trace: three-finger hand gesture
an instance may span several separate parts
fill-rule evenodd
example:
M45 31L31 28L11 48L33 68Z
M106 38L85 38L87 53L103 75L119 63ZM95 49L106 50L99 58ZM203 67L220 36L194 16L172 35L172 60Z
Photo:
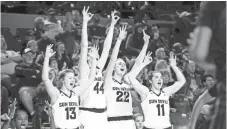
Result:
M126 32L127 26L124 26L120 28L120 32L118 38L121 40L125 39L127 35L127 30Z
M146 56L144 58L143 64L147 65L151 63L153 61L152 56L151 57L152 52L148 52Z
M50 117L51 115L52 111L51 113L52 109L51 104L47 101L45 101L46 106L45 104L46 108L44 108L44 110Z
M53 44L51 44L47 46L46 49L45 57L51 58L50 57L52 56L57 52L53 51L52 46L53 48Z
M87 22L92 18L94 14L87 12L89 11L89 7L86 9L85 5L82 12L83 16L83 21Z
M177 64L176 60L176 56L174 56L173 52L170 52L170 56L169 60L170 66L176 66Z
M120 17L116 15L114 15L118 12L115 10L111 12L111 15L112 21L111 21L114 26L118 21L120 18Z

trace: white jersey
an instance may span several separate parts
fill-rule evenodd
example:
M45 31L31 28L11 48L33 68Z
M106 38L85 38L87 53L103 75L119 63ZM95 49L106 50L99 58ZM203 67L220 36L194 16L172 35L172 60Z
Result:
M109 86L108 90L106 94L107 100L107 113L108 117L126 116L131 116L133 111L132 104L131 91L130 93L131 87L125 83L120 83L114 80L113 81L108 83L110 87Z
M80 126L80 123L78 119L79 108L78 97L74 92L71 92L71 95L69 96L64 93L61 90L57 100L52 106L52 111L56 127L57 128L76 128Z
M104 79L102 73L103 72L98 69L97 68L97 72L96 75L95 80L92 84L87 91L85 91L84 95L81 96L81 107L88 108L96 108L101 109L102 107L102 109L106 108L106 99L104 94L104 90L103 83Z
M141 105L144 115L145 118L144 125L147 128L167 128L171 126L170 122L170 118L169 114L170 110L169 101L169 95L162 91L161 92L159 95L156 94L152 91L150 91L147 96L147 97L141 104Z

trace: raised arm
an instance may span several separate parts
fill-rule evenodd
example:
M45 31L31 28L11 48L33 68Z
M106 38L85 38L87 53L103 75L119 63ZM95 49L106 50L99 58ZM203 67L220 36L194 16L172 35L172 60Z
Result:
M114 10L115 11L111 12L112 21L111 22L107 36L105 39L103 48L101 56L99 61L98 64L99 69L102 71L106 63L109 53L111 47L112 39L113 39L114 27L117 22L119 19L119 18L116 14L115 16L116 11Z
M112 75L114 68L116 62L120 47L122 41L126 36L127 34L126 29L127 27L125 26L120 28L120 32L116 43L112 52L112 54L107 68L105 76L105 81L103 82L110 82L111 78L112 80ZM106 86L110 84L104 84L104 89L106 89Z
M87 62L88 46L88 40L87 27L88 21L92 18L93 14L89 13L88 14L89 6L86 10L85 8L85 6L82 12L83 14L83 19L82 32L81 47L80 57L79 66L79 70L80 74L79 77L80 79L85 78L89 71Z
M96 73L97 62L98 54L98 48L95 44L91 49L91 52L89 53L92 58L91 70L90 71L88 80L87 78L84 78L80 79L79 83L80 85L81 86L77 87L74 89L75 91L78 95L82 95L91 85L95 79Z
M172 51L170 54L170 60L169 58L171 68L172 68L176 75L177 79L177 81L171 86L164 88L163 91L164 91L171 96L171 95L175 93L185 84L186 80L183 74L177 66L176 59L176 55L174 58Z
M46 87L47 92L51 99L51 103L54 104L56 102L59 92L56 87L53 86L52 82L49 78L49 61L50 57L54 55L55 53L54 51L53 53L52 46L54 45L49 45L46 47L46 51L44 61L42 75L42 80L44 83L45 89Z
M144 58L145 57L149 42L150 36L145 33L145 30L143 30L143 33L144 37L143 35L144 44L142 49L140 53L136 59L134 67L133 65L133 68L137 67L135 65L140 64L143 62Z
M146 56L144 57L143 62L137 64L135 68L132 69L129 73L124 76L124 81L125 79L126 83L130 84L129 77L130 76L136 78L137 76L143 68L144 68L153 61L152 57L151 56L152 52L148 52Z
M141 84L139 82L136 78L137 74L136 76L135 74L140 72L143 68L152 62L151 52L147 52L149 53L145 56L143 61L138 67L134 68L133 72L130 71L128 75L125 77L126 78L124 79L129 81L129 84L131 84L132 88L136 90L135 91L140 95L142 101L146 98L149 91L148 88L147 88Z
M128 76L129 81L131 85L140 96L141 97L141 101L144 101L146 98L149 92L149 89L143 85L139 83L139 82L136 78L132 76Z
M144 45L140 53L136 59L134 66L133 66L131 71L124 77L126 77L125 80L128 84L129 83L127 77L130 73L130 76L132 76L136 77L139 73L144 67L143 64L143 60L144 62L145 57L149 42L150 36L146 34L144 30L143 29L143 33L144 37L143 36L144 41ZM146 56L150 57L152 53L153 52L148 52L148 55Z

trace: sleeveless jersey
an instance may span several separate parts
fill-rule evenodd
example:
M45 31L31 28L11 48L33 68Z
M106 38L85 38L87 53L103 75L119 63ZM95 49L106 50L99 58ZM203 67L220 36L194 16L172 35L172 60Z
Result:
M101 72L97 67L97 71L96 75L95 80L92 84L87 91L86 90L84 94L81 98L81 107L90 108L106 108L106 101L104 93L103 81L104 79L102 74L102 70Z
M171 126L170 122L170 118L169 114L170 110L169 101L169 96L165 93L162 90L159 96L152 91L150 91L146 98L141 104L142 109L144 113L144 119L145 117L144 126L147 128L167 128Z
M114 80L113 81L108 83L110 87L108 88L108 92L106 93L107 101L107 113L108 117L126 116L131 116L133 111L132 104L131 92L130 94L131 87L130 86L124 83L120 83Z
M57 128L76 128L80 126L80 122L78 121L79 105L78 100L78 96L74 93L72 91L70 96L69 96L64 93L61 91L60 90L60 94L56 102L52 106L52 111L56 127Z

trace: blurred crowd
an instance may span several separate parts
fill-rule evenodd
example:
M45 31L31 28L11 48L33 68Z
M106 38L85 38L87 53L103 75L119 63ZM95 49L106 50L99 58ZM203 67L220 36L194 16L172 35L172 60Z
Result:
M28 128L30 119L37 111L40 118L36 120L42 123L49 123L48 114L46 110L47 104L44 102L49 99L41 80L42 67L44 59L45 51L47 45L54 44L53 50L57 52L54 57L51 57L49 65L52 70L48 73L55 86L58 86L59 81L58 78L59 72L65 69L73 69L76 73L80 74L78 68L80 52L82 21L82 17L79 11L75 10L67 12L63 21L56 18L56 9L50 8L47 13L47 17L36 17L34 20L34 31L29 31L26 40L22 46L20 51L11 50L7 49L7 43L4 34L1 34L1 116L1 120L6 122L8 117L12 119L10 126L15 129ZM152 51L153 62L141 71L137 78L142 83L148 86L148 78L150 69L154 69L162 72L164 83L164 87L168 87L176 80L176 76L169 65L169 55L172 51L177 57L177 65L183 73L187 81L183 87L175 94L170 98L171 116L172 125L181 126L187 125L194 105L197 99L208 89L212 88L215 84L216 80L214 74L199 67L192 61L189 53L187 39L190 33L195 28L187 17L191 16L191 13L184 11L175 13L176 22L172 29L172 34L161 34L159 25L154 24L150 26L146 22L143 17L135 17L133 26L119 20L114 29L113 43L114 45L119 34L119 28L126 24L128 34L126 38L123 42L120 49L119 56L126 60L127 69L131 69L135 61L143 46L143 29L151 37L149 42L148 51ZM107 34L109 25L104 25L100 24L100 14L96 13L91 21L88 25L89 46L99 45L99 54L101 54L104 40ZM196 125L196 129L206 129L207 122L209 121L215 98L213 98L203 106L201 113ZM136 99L133 104L135 124L138 129L143 129L143 117L140 105L140 101ZM15 97L17 101L17 108L15 112ZM143 14L143 8L140 9L139 15ZM121 11L116 14L121 16Z

